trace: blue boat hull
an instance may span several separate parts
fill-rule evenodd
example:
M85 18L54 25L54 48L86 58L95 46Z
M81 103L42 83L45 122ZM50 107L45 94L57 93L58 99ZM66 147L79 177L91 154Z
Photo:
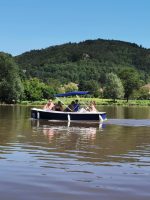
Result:
M33 108L35 109L31 109L31 118L35 119L39 119L54 120L61 120L68 121L75 120L79 121L83 120L88 121L102 121L106 120L106 112L95 112L97 113L91 112L86 112L82 113L78 112L68 112L52 111L45 111L41 109L39 109Z

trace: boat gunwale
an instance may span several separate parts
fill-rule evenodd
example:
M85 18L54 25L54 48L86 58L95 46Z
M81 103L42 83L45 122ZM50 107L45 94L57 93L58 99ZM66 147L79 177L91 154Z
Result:
M83 114L81 115L86 114L91 114L89 115L94 114L106 114L106 112L88 112L90 111L82 112L70 112L60 111L46 110L36 108L32 108L31 110L36 111L48 113L52 113L63 114L72 114L70 115L75 114Z

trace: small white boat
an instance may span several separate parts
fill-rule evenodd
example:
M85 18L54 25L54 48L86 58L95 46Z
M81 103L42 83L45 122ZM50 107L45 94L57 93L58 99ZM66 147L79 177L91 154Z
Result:
M97 121L102 122L107 119L106 114L106 112L91 112L87 111L79 112L69 112L61 111L45 110L36 108L32 108L31 111L31 118L36 119L56 120L71 121L82 121L80 120L87 121ZM76 95L84 95L90 93L88 92L78 91L76 92L71 92L62 94L58 94L54 96L56 97L64 97Z

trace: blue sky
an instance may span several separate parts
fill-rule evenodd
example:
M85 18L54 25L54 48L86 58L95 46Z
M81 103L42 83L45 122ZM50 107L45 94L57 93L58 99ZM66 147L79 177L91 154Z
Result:
M125 41L135 43L146 48L150 48L150 0L0 0L0 51L4 51L13 55L17 55L27 51L49 47L49 46L61 44L69 42L79 42L88 39L95 39L99 38L106 39L111 39Z

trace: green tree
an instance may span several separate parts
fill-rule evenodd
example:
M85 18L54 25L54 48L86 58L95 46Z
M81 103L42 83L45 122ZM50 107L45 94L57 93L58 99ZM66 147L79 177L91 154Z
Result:
M104 95L107 98L112 98L114 101L114 103L116 99L119 99L123 97L124 95L124 90L123 85L120 79L117 75L113 73L109 73L107 77L106 88L105 86Z
M43 88L45 88L45 84L38 79L36 78L32 78L28 80L25 80L24 83L24 89L25 99L28 100L34 101L38 100L42 100L43 96Z
M3 102L8 103L12 103L16 102L22 98L23 94L23 85L21 81L19 73L19 69L17 65L14 61L14 60L11 55L3 53L0 53L0 101Z
M42 97L45 99L49 99L54 97L54 94L58 93L57 92L54 88L48 85L44 84L43 84L41 88L42 92Z
M50 85L48 85L44 83L40 80L37 78L32 78L28 80L25 80L24 83L24 96L25 100L29 100L33 101L52 98L55 96L53 95L57 93L57 88Z
M138 72L134 69L127 68L123 70L120 73L120 77L123 83L125 93L125 97L127 100L128 103L129 98L134 90L138 89L140 86L140 78Z
M79 90L88 91L92 94L91 95L95 96L93 97L98 97L100 94L100 87L97 81L93 80L89 80L91 81L81 81L79 85Z
M69 83L65 85L64 84L65 92L78 91L78 85L75 83L71 82Z
M140 89L136 90L134 90L131 96L133 99L148 100L150 99L150 93L148 88L142 87Z

